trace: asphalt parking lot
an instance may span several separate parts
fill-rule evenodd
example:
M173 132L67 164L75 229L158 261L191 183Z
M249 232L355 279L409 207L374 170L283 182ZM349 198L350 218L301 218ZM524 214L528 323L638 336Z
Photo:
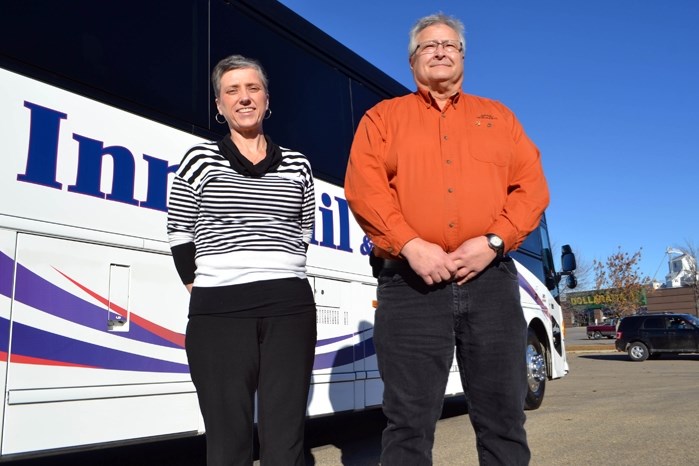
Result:
M583 329L568 329L566 340L570 372L565 378L548 382L544 401L541 409L527 412L527 429L532 455L531 465L561 465L580 466L597 465L634 466L699 465L699 355L684 355L631 363L625 353L613 351L613 340L587 340ZM307 465L377 466L379 460L381 432L386 422L379 409L360 413L345 413L329 417L309 420L307 424ZM204 437L197 437L142 445L129 446L57 457L7 462L12 466L114 466L130 465L205 466ZM446 401L442 419L438 423L434 452L434 465L441 466L478 465L474 435L462 398Z
M615 339L603 338L598 340L590 339L587 336L586 327L567 327L565 333L565 339L566 349L568 352L579 351L615 351L614 343Z
M548 382L545 400L539 410L527 412L527 429L532 455L531 465L613 465L618 466L699 465L699 355L682 355L644 362L631 362L625 353L615 352L612 340L575 340L579 330L567 333L570 372L565 378ZM381 428L384 422L377 414L365 413L335 424L328 420L318 420L318 443L310 448L310 465L376 465L378 461ZM446 403L443 419L439 421L434 454L434 465L478 465L474 434L460 399ZM357 432L367 433L361 437Z

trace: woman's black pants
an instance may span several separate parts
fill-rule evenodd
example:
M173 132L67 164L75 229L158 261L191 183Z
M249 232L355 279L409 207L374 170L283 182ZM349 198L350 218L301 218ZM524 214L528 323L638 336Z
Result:
M196 388L206 430L207 462L209 466L251 465L253 461L253 428L256 391L258 400L257 417L261 463L266 466L304 465L303 439L305 415L316 340L316 312L259 318L241 318L206 315L190 316L186 334L186 350L192 379Z

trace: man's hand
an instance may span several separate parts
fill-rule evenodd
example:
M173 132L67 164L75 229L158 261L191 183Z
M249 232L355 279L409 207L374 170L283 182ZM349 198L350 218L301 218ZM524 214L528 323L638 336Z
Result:
M454 276L458 284L460 285L473 278L486 268L495 258L497 254L489 247L487 238L484 236L479 236L465 241L454 251L447 255L454 261L458 268Z
M186 284L185 286L188 292L191 294L193 286L193 283L189 283L191 284Z
M431 285L452 279L457 270L457 266L453 259L440 247L433 243L428 242L419 238L414 238L406 243L401 251L401 255L406 258L411 267L423 280L426 284Z

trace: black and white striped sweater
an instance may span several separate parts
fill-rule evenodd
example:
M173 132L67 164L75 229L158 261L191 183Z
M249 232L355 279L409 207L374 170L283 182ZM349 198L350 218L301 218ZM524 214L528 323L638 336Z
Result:
M305 250L312 237L315 206L314 186L310 164L303 154L281 147L281 164L259 177L247 176L233 169L216 142L196 144L185 155L175 175L169 198L167 227L170 246L174 250L192 245L196 252L192 269L196 269L193 286L202 287L226 286L282 278L305 278L306 262ZM185 283L190 282L182 273L178 265L178 270Z

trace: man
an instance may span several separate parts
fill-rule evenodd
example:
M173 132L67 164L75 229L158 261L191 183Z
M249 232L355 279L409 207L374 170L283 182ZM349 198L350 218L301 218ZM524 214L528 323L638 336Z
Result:
M515 249L537 225L548 202L548 191L537 150L513 115L502 103L462 93L465 42L462 22L441 13L420 19L410 32L409 59L418 92L378 103L363 116L354 138L345 183L346 196L355 217L374 244L374 254L384 262L378 277L378 304L374 334L380 373L385 386L383 407L389 423L383 433L381 462L382 466L431 464L435 426L439 416L455 349L481 464L528 465L530 454L524 428L524 401L527 391L525 357L527 330L520 303L517 271L507 252Z

